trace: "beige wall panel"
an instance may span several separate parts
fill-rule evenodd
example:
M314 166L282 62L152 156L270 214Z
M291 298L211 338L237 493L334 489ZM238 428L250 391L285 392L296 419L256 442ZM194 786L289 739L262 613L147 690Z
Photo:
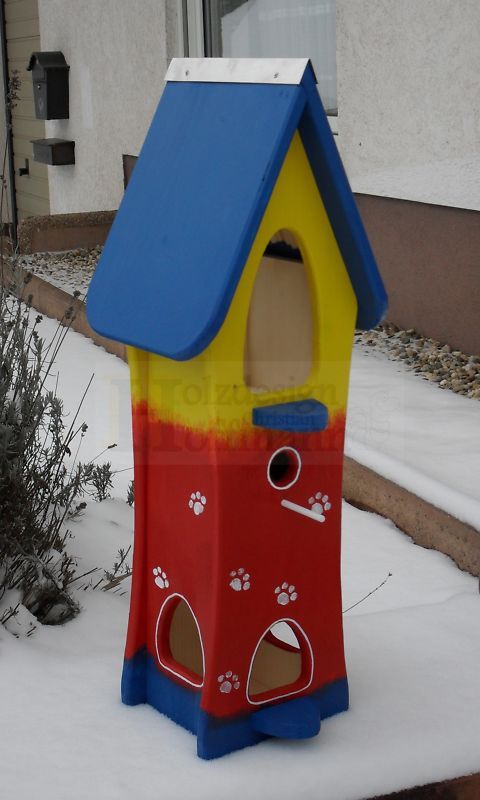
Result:
M7 39L13 39L33 37L39 36L39 24L38 19L21 20L17 22L7 23L6 28Z
M14 110L13 117L18 119L21 118L31 118L36 119L35 117L34 102L31 96L24 99L19 99L19 100Z
M13 125L14 139L18 136L22 139L29 141L30 139L43 138L45 137L45 127L43 121L34 119L27 117L21 117L14 115L13 118ZM30 145L30 154L33 158L33 151ZM14 140L14 150L15 152L15 142Z
M5 17L7 23L31 19L38 19L38 5L37 0L5 0Z
M10 60L27 58L27 62L30 55L34 51L39 50L40 46L39 38L35 36L24 38L13 38L8 40L8 55ZM27 65L25 63L25 71ZM30 74L26 73L31 78Z
M40 179L44 181L48 179L45 176L45 165L30 160L29 165L29 169L30 175L34 178ZM19 169L24 167L25 157L29 158L29 153L27 150L27 145L25 145L25 155L22 155L22 152L17 154L14 159L14 167L17 173ZM29 142L28 141L28 146L32 147Z
M22 192L17 194L17 207L19 220L23 219L30 216L41 216L50 214L48 199L46 198L39 198Z
M15 180L18 216L19 220L32 215L43 215L50 213L48 175L47 166L33 162L32 139L45 138L45 123L35 118L31 72L26 69L32 52L40 50L38 7L37 0L7 0L5 7L7 42L7 52L10 76L15 69L19 71L22 83L19 95L19 100L12 116L13 143L15 170ZM19 169L25 166L25 159L29 159L30 171L29 175L19 176Z
M35 176L30 172L28 179L28 187L24 192L33 198L37 198L40 200L44 200L46 197L46 193L48 190L48 180L43 177Z

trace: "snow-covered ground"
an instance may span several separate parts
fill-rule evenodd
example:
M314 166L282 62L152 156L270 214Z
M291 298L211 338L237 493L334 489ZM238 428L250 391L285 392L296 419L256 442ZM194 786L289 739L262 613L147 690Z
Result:
M82 614L64 627L38 629L31 638L17 640L0 631L0 703L3 731L0 765L3 796L17 800L84 800L85 796L113 800L165 798L171 800L243 798L356 800L414 785L477 771L480 766L480 716L477 709L480 690L480 599L474 579L456 569L445 556L416 547L387 521L344 505L344 606L348 607L381 582L389 572L393 574L384 587L345 616L345 637L351 696L350 711L324 722L318 738L305 742L269 741L210 763L197 760L194 737L147 706L125 708L119 701L119 684L128 610L128 595L81 591ZM80 558L79 568L111 564L119 547L131 543L132 511L121 499L90 505L82 521L75 525L73 549Z
M0 751L1 796L23 800L78 800L93 796L103 800L232 798L354 800L480 770L480 669L480 600L476 579L458 570L446 556L417 547L386 520L344 505L343 580L345 609L358 601L392 573L385 586L345 615L345 638L351 697L351 710L325 722L318 738L305 742L269 741L210 763L196 758L194 737L147 706L128 708L120 705L119 686L128 609L128 580L123 583L124 594L78 591L84 611L64 627L38 628L30 638L15 639L0 628L0 702L3 736ZM474 470L473 437L466 420L475 402L442 392L412 376L396 375L398 366L357 355L354 360L349 443L350 454L358 458L358 448L383 451L407 470L414 469L445 488L435 489L441 501L450 484L461 491L462 447L469 455L469 470ZM72 552L77 556L79 573L96 566L110 568L119 549L132 543L133 513L124 501L132 467L127 366L73 332L59 356L60 387L67 409L73 410L92 372L96 374L82 413L90 425L81 458L91 458L114 441L119 445L107 454L117 472L113 499L89 505L84 516L73 524ZM459 407L465 408L462 442L449 437L448 421L455 426ZM410 429L397 418L409 409L422 412ZM419 437L426 430L425 446L415 442L402 446L402 433ZM376 365L369 375L363 376L363 358ZM42 325L47 336L55 324L47 320ZM452 462L441 467L442 456ZM436 437L432 420L438 420Z
M480 530L480 402L443 390L405 368L401 363L392 361L383 353L367 352L359 346L355 348L353 355L347 425L346 454L438 507Z

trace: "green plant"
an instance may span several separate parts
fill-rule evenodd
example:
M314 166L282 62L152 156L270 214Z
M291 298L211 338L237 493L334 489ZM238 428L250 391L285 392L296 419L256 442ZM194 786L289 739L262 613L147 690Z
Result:
M113 488L113 484L112 479L113 475L110 462L106 462L101 465L94 465L88 478L89 483L93 488L92 493L94 498L98 503L110 497L110 489Z
M128 505L132 507L134 504L134 482L132 479L129 484L127 491L127 496L126 501Z
M117 591L119 586L124 580L132 575L131 568L127 561L127 557L130 555L131 549L130 545L126 550L122 549L118 550L117 559L113 566L111 571L104 571L104 578L96 585L99 586L100 584L103 591L108 591L112 590Z
M29 279L13 275L10 280L4 273L0 293L0 511L2 523L0 530L0 601L8 590L20 590L22 604L43 623L62 622L78 613L78 605L67 590L74 576L74 563L65 546L70 535L65 524L69 517L80 512L82 505L77 502L89 486L94 468L89 464L76 463L75 457L88 426L78 418L85 393L71 422L67 426L62 402L53 387L52 368L69 327L72 314L69 308L50 342L46 343L37 330L42 320L40 315L32 316L29 299L22 303ZM6 609L0 617L1 622L11 614L11 609Z
M80 609L69 589L76 580L74 561L68 550L69 532L68 521L82 512L86 505L83 499L85 493L104 500L112 486L111 464L96 465L94 460L85 464L78 461L80 447L88 427L79 417L84 399L92 380L88 384L71 420L65 413L62 401L58 395L54 367L57 357L74 318L73 306L68 308L50 340L46 341L38 332L43 317L33 311L28 291L32 276L18 268L15 257L5 258L5 236L0 235L0 624L8 625L26 609L40 622L48 624L61 623L75 616ZM19 84L16 78L9 90L10 109L15 105ZM6 183L2 180L0 212L3 208ZM31 621L28 634L35 625Z

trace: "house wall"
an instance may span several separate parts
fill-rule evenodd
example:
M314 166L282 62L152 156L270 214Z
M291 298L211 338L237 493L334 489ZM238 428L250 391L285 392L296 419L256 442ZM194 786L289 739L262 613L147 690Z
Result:
M461 211L480 212L480 117L478 113L480 2L473 0L336 0L337 16L338 131L337 142L391 298L389 318L401 326L411 327L471 352L480 352L480 339L475 332L480 294L480 274L476 246L480 217ZM180 0L81 0L39 0L41 49L62 49L70 66L71 119L47 123L47 134L76 140L76 165L71 167L49 167L51 214L117 209L123 193L122 154L138 154L161 91L169 58L183 53L179 32ZM443 287L432 296L431 286ZM389 198L403 201L397 207Z
M480 136L476 79L480 71L480 49L477 44L480 21L480 3L476 0L421 0L337 0L338 145L354 190L361 193L480 210L480 181L476 165ZM49 168L51 213L104 210L118 207L123 190L122 153L138 153L159 97L169 58L182 54L179 32L180 0L143 0L140 5L127 0L82 0L80 14L77 0L39 0L41 49L62 49L70 66L71 120L47 123L47 134L76 140L76 166Z
M466 353L480 354L480 327L478 323L480 306L480 212L468 210L369 195L356 195L357 203L383 278L389 299L388 319L399 327L405 329L413 328L421 334L438 340Z
M12 112L12 130L17 216L20 221L30 217L50 214L47 166L33 161L32 140L45 138L45 122L36 118L34 106L32 75L27 69L32 53L40 50L39 17L38 0L10 0L4 4L5 29L9 79L17 72L20 85ZM26 174L21 175L20 170L26 170Z
M0 148L2 168L0 168L0 180L5 181L5 187L3 190L3 196L1 220L2 223L11 221L10 196L10 176L8 166L8 162L5 163L5 171L3 174L3 161L5 150L7 134L5 111L3 103L0 114ZM3 91L3 85L4 77L2 60L0 57L0 91Z
M480 181L476 156L480 142L476 76L480 73L480 51L477 32L480 28L480 3L476 0L421 0L337 0L338 145L354 190L363 193L480 210ZM39 0L41 49L62 49L70 66L71 120L47 123L47 134L76 140L76 166L49 168L51 213L116 209L123 192L122 153L137 155L162 89L165 71L170 57L183 54L179 33L180 0L142 0L141 5L127 0L82 0L81 7L76 0Z
M478 99L480 3L476 0L337 0L338 143L389 297L388 319L403 328L410 328L470 353L480 353L478 318L480 305L480 120Z
M351 0L337 0L337 55L339 130L338 143L354 190L358 192L470 209L480 210L480 168L478 157L480 142L480 122L478 97L480 8L478 0Z
M144 0L140 3L122 0L71 0L39 0L41 46L43 50L62 50L70 67L70 120L47 121L47 136L75 140L75 166L49 167L50 202L52 214L117 209L123 193L122 154L138 154L163 87L163 81L169 59L178 52L177 7L175 0Z

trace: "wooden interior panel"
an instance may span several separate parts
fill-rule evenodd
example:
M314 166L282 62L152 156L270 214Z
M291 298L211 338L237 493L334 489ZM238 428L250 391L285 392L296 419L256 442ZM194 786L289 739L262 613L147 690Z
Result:
M244 363L244 378L248 387L260 391L271 391L301 385L307 380L312 366L313 350L313 315L307 271L303 262L265 256L262 260L258 270L252 295L248 321Z
M262 640L255 655L248 686L248 693L250 697L281 687L286 687L294 683L300 678L302 670L302 657L299 645L294 649L278 640L278 645L270 632Z
M187 604L184 600L180 600L173 613L171 623L169 635L169 645L173 661L180 665L185 667L193 673L203 679L203 660L202 649L198 627L191 611Z

